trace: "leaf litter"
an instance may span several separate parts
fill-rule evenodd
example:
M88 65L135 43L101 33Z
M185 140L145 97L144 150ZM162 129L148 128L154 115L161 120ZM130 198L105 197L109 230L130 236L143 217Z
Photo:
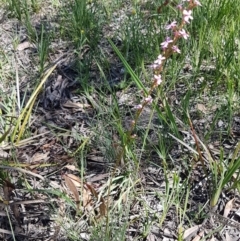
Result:
M73 92L81 86L75 80L76 74L71 66L75 57L73 49L67 47L68 43L53 43L58 46L58 51L51 55L52 62L60 59L59 65L48 80L39 99L39 104L31 117L33 121L30 127L36 138L25 141L20 141L18 146L14 147L12 154L9 150L13 147L3 146L0 150L0 158L9 160L20 165L8 168L8 172L11 177L11 183L6 177L1 194L2 201L0 207L0 238L9 239L12 235L6 212L10 214L14 232L18 240L69 240L54 212L59 208L59 214L66 223L71 222L67 217L67 206L77 205L79 212L81 201L83 207L96 218L103 217L107 214L110 203L106 185L112 178L109 173L111 166L100 149L97 149L94 144L87 155L87 168L82 181L79 177L76 158L72 156L67 149L74 151L82 143L74 137L74 131L86 137L91 135L90 123L94 117L95 110L100 108L97 99L91 96L87 97L82 97ZM148 166L144 165L141 169L141 173L139 177L141 185L136 185L136 191L142 194L142 200L135 200L130 212L131 219L135 221L130 224L127 233L127 240L132 240L137 237L143 228L143 224L150 218L151 226L146 240L176 240L177 230L176 210L171 206L164 222L160 228L156 217L162 215L163 207L157 193L164 193L166 185L162 166ZM207 177L196 163L191 179L193 184L191 196L192 203L188 203L189 207L188 215L199 215L191 227L185 224L184 239L193 234L193 240L200 240L203 234L211 230L217 229L216 223L207 220L204 225L200 225L206 217L201 217L201 206L204 206L209 198ZM22 94L30 95L33 76L35 76L34 57L35 46L24 38L24 29L21 25L19 32L20 42L17 47L18 65L22 67L23 72L20 76ZM223 195L216 211L217 220L221 220L222 213L226 220L219 223L227 226L229 213L233 213L232 218L238 224L240 216L236 214L240 207L239 195L230 192L227 196ZM11 57L13 31L19 21L5 18L5 13L1 20L3 27L1 31L2 46ZM205 116L194 120L194 126L199 131L209 126L212 119L211 112L216 111L216 106L206 106L205 104L193 103L191 111L193 115L197 110L205 115L211 113L207 120ZM118 65L118 61L111 56L115 61L109 71L110 85L114 85L121 80L124 72ZM119 104L131 108L136 101L131 98L132 90L127 93L120 90L116 92L119 97ZM183 153L181 143L176 143L170 155L178 162L180 167ZM185 86L178 85L176 93L170 94L173 107L176 111L180 102L178 93L183 93ZM184 128L181 122L177 124L182 128L182 135L186 135L187 145L187 151L191 150L192 132ZM122 185L116 182L110 192L112 197L111 202L118 199ZM211 153L217 158L220 153L219 148L222 143L213 142L209 145ZM240 137L239 117L235 117L232 132L235 137ZM85 240L89 240L89 231L85 228L79 235ZM142 213L142 205L148 205L149 213L147 219ZM224 144L227 150L237 143L233 140L229 140ZM231 240L230 235L232 231L230 222L225 236L227 240ZM81 223L76 223L81 227L92 224L87 218ZM151 145L155 145L157 141L154 135L150 135ZM150 156L156 162L160 160L153 151ZM155 123L151 128L154 133L159 127L159 123ZM223 128L225 124L222 119L218 123L219 128ZM88 45L82 53L81 58L88 52ZM221 240L217 233L211 240ZM112 28L119 28L119 23L114 22ZM147 124L143 115L142 127ZM171 184L172 178L172 172L168 178ZM109 51L104 42L102 47ZM203 207L203 214L209 214ZM99 75L94 70L92 76ZM121 171L116 178L121 179ZM122 197L122 206L126 199ZM180 175L187 175L180 170ZM68 129L68 136L64 131ZM11 65L6 67L11 70ZM76 218L76 212L72 218ZM199 232L194 238L195 232ZM65 187L62 180L66 182ZM148 112L145 119L148 119ZM33 21L38 22L38 18ZM234 205L232 200L236 200ZM123 21L123 17L119 19Z

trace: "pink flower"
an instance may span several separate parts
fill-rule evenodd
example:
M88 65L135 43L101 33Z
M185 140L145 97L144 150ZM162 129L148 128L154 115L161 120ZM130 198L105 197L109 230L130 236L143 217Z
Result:
M159 64L155 64L155 63L151 65L150 64L150 68L152 68L154 70L158 69L159 67L160 69L160 65Z
M170 29L174 29L173 30L176 28L177 24L177 23L178 22L174 21L173 22L169 24L164 28L168 30Z
M167 37L164 42L161 43L162 48L165 49L168 47L169 43L172 43L173 41L171 38Z
M157 69L160 68L161 65L163 60L165 60L165 56L164 58L162 55L159 55L152 65L149 66L153 69Z
M157 64L151 64L150 67L151 68L154 70L158 69L160 66Z
M165 57L161 55L158 56L156 61L153 62L160 65L161 65L163 60L165 60Z
M183 10L183 18L185 22L190 23L189 20L192 19L193 19L192 14L192 10Z
M197 0L195 0L194 3L194 4L198 6L202 6L200 2Z
M161 76L162 75L154 75L154 79L155 83L153 83L157 86L160 85L162 81Z
M175 45L173 46L172 47L173 52L180 53L181 53L180 49Z
M178 34L185 39L186 39L190 36L189 35L184 29L180 30L179 30Z
M178 4L176 8L180 10L184 9L183 8L183 4Z
M194 5L198 6L202 6L200 2L198 0L194 0L193 2ZM192 3L191 1L193 0L181 0L184 2L191 2Z
M153 100L151 96L146 97L144 100L146 101L144 102L151 103L152 103Z
M144 107L140 104L136 106L135 105L135 109L140 110Z

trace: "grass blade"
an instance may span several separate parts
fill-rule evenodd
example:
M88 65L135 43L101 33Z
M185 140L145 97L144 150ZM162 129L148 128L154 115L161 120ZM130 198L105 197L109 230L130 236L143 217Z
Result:
M136 84L140 90L144 90L145 94L147 94L148 93L146 89L139 78L138 77L130 66L127 62L123 55L122 54L112 41L113 40L108 39L109 42L113 49L121 60L127 70Z

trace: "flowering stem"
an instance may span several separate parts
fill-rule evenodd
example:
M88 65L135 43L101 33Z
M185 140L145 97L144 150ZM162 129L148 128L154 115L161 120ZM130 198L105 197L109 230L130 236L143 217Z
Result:
M125 155L125 149L132 143L136 136L133 134L140 116L144 108L149 104L153 102L151 95L156 88L162 83L162 79L161 74L164 68L165 63L170 56L175 53L181 53L180 49L176 45L177 41L183 37L186 41L190 35L182 28L187 24L193 19L192 14L192 9L197 6L202 6L198 0L182 0L182 3L176 7L182 12L182 18L180 23L178 26L176 21L174 21L170 24L166 26L166 30L172 30L173 38L167 37L164 42L160 43L163 50L162 56L161 53L151 66L154 74L153 81L148 91L144 91L145 98L143 99L142 103L136 106L136 113L134 118L129 129L126 133L124 144L124 148L122 148L121 159L123 159ZM188 5L185 8L183 7L186 1Z

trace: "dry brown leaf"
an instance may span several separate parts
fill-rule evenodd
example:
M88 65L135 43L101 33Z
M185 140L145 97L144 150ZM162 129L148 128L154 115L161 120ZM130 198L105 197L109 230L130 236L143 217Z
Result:
M56 142L56 141L54 138L53 141L52 139L50 143L43 144L40 148L42 150L46 150L51 148Z
M210 110L212 111L216 111L218 107L217 105L212 105L214 106L211 106Z
M128 200L128 196L126 192L124 192L121 197L122 199L122 203L126 203Z
M106 207L105 202L102 196L100 199L101 203L99 207L100 210L100 214L101 216L105 216L106 214Z
M59 159L59 163L60 161L63 162L72 163L70 164L74 163L74 158L70 157L67 155L57 155L59 156L55 156Z
M40 163L38 162L42 161L46 162L49 158L49 152L45 152L47 153L36 153L32 156L31 161L31 163Z
M74 108L78 110L82 110L86 108L90 108L91 106L88 104L84 104L76 102L68 101L62 105L64 106L62 107L70 108Z
M64 175L64 179L68 187L73 194L74 195L77 206L78 211L79 210L80 200L79 194L77 189L73 182L72 182L71 178L70 178L66 175Z
M183 239L184 239L188 238L191 234L192 235L198 231L201 226L202 225L197 225L195 226L194 226L184 231Z
M35 204L42 203L46 203L46 201L42 199L36 199L34 200L28 200L16 201L13 203L19 205L24 204Z
M101 202L99 206L100 212L100 216L105 216L106 212L106 207L105 202L103 198L104 197L100 197L100 202ZM85 184L94 196L98 199L98 195L96 191L90 184L86 183Z
M28 48L34 48L35 46L31 43L27 41L26 41L22 43L21 43L17 46L17 50L20 51L24 50Z
M64 167L72 171L76 171L76 169L77 169L75 165L68 165L64 166Z
M13 205L10 205L11 209L13 212L14 216L19 224L21 224L20 214L18 204L17 206L14 202Z
M9 170L13 170L28 174L39 178L39 179L44 180L45 178L38 174L36 174L32 172L21 168L13 167L6 166L0 165L0 168Z
M80 178L72 174L64 174L67 175L69 177L76 187L81 187L82 186L82 182Z
M94 196L96 198L98 198L98 195L96 191L90 184L86 183L85 184L87 187L91 192Z
M204 235L204 231L202 231L191 241L199 241L201 238L202 240L202 238Z
M232 209L234 204L235 198L234 198L229 201L227 203L225 207L223 216L226 218L227 218L229 214Z
M3 181L3 188L4 200L6 203L7 204L9 203L11 196L12 192L15 188L15 187L11 182L6 179L4 180Z
M8 230L2 229L0 227L0 233L2 233L12 235L12 232Z
M90 160L97 162L104 162L104 157L93 155L89 155L86 157Z
M201 240L204 235L204 231L202 231L191 241L197 241Z
M87 189L83 188L81 198L82 196L82 203L84 207L85 208L89 211L91 211L93 208L92 199L91 192Z
M101 174L91 177L87 178L87 182L94 182L102 180L109 176L109 174L107 173L103 174Z
M206 105L201 104L197 104L196 106L197 110L202 111L200 112L206 113L207 109L205 106Z

